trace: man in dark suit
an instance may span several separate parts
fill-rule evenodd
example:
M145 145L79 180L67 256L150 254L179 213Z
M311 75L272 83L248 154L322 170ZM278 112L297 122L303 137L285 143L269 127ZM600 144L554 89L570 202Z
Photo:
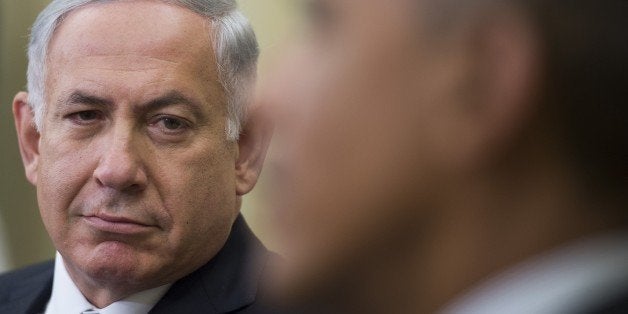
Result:
M287 260L273 282L285 298L325 300L340 312L365 313L431 313L440 310L456 313L571 313L615 310L627 314L628 294L628 79L628 2L623 0L571 1L521 0L307 0L308 24L298 41L288 48L272 78L274 82L262 89L262 101L279 107L275 146L279 171L276 176L277 210L281 210L284 251Z
M212 260L190 274L176 281L150 311L151 314L168 313L280 313L278 309L273 309L270 305L260 302L258 295L258 284L256 278L263 276L264 267L276 257L269 253L250 231L243 218L239 216L225 245ZM50 261L2 275L0 282L0 313L44 313L52 292L54 262Z
M228 313L235 312L258 313L268 310L260 304L256 286L270 255L249 230L239 212L242 196L252 189L260 173L269 135L255 114L245 115L254 83L258 48L252 29L233 1L117 1L61 0L52 2L39 16L33 27L29 47L28 92L17 93L13 103L14 116L27 179L36 186L41 217L57 251L55 261L0 276L0 313L80 313L84 311L107 313Z

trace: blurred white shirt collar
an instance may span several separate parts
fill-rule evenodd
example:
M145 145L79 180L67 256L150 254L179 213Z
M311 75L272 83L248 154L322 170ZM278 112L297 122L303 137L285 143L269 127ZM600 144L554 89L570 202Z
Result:
M612 298L614 293L625 292L628 287L628 232L624 231L583 240L527 261L480 284L445 308L441 313L452 314L463 313L467 314L482 313L480 314L505 313L513 314L544 313L572 313L577 312L588 306L595 306L597 302L602 302L607 298Z
M79 314L84 311L90 309L95 309L101 314L147 314L150 310L157 303L170 287L170 284L147 290L134 294L122 300L113 303L103 309L99 309L92 305L82 294L70 277L64 265L61 255L57 251L56 255L53 284L51 297L46 308L45 314Z

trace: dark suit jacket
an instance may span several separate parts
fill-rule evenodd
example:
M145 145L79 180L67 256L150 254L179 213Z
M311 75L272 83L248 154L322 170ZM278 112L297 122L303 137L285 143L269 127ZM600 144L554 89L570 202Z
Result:
M152 314L173 313L278 313L278 309L273 309L263 304L258 297L258 283L263 274L264 267L268 260L278 258L273 254L268 252L250 230L242 217L238 217L226 244L212 260L191 274L175 282L167 292L151 311ZM34 266L0 275L0 314L43 313L51 294L53 277L54 261L49 261Z
M598 303L591 306L587 309L583 309L581 313L586 314L624 314L628 313L628 285L619 291L615 291L615 295L611 296L600 296L600 300Z

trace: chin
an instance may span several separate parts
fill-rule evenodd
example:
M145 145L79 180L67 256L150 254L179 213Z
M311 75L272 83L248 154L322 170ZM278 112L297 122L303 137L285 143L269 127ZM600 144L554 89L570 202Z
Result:
M74 256L74 264L82 272L86 274L93 280L100 282L132 282L141 281L141 278L150 276L144 268L139 253L133 248L128 245L118 242L107 242L101 243L86 254L80 252Z

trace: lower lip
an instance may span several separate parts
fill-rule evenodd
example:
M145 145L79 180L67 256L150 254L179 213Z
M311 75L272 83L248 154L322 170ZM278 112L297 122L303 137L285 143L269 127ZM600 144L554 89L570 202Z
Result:
M102 219L94 216L88 217L83 217L84 221L93 228L103 232L113 233L120 234L135 234L144 233L148 231L152 227L150 226L127 222L113 222Z

